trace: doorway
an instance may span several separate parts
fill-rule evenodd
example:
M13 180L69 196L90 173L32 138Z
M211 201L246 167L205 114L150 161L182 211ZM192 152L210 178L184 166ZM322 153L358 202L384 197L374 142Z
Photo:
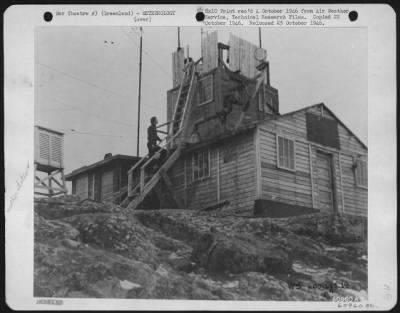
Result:
M327 212L331 213L335 211L334 186L332 171L332 155L328 154L318 151L317 154L317 174L318 172L317 180L319 203L319 209L323 212Z

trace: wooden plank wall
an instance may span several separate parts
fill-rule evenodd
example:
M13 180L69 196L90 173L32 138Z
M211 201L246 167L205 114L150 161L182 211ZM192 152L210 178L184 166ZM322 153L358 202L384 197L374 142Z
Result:
M355 215L367 215L367 189L355 186L354 172L351 167L354 154L367 155L367 151L342 125L338 124L341 150L322 146L322 145L307 141L306 122L305 110L300 112L263 123L259 126L260 134L260 141L262 176L262 197L269 199L273 197L280 198L284 202L318 208L318 198L317 178L316 155L318 150L332 154L333 179L335 190L335 199L338 211ZM277 168L276 143L276 133L295 139L296 151L296 172L289 171ZM313 107L307 111L316 114L321 114L319 107ZM326 118L334 118L325 109L322 115Z
M220 201L229 200L236 210L252 212L257 191L256 174L256 151L253 138L255 132L251 131L241 135L233 137L220 146L220 158L219 162L220 170Z
M229 54L229 66L232 71L240 70L243 75L247 77L252 78L259 72L256 67L260 62L254 58L254 54L257 48L259 47L245 40L234 35L230 34L229 41L229 47L230 45Z
M204 32L202 33L201 44L201 54L203 58L202 65L202 72L204 73L209 71L217 67L218 65L218 49L217 45L218 41L217 31L215 31L211 33Z
M312 194L310 170L309 159L309 149L307 143L295 142L296 172L277 168L276 133L291 137L294 135L289 131L283 131L284 127L280 126L277 130L272 131L262 127L259 128L260 151L261 155L261 182L262 198L275 200L303 206L312 207Z
M219 202L227 200L231 202L233 209L252 211L256 193L256 168L254 142L252 131L248 133L236 136L217 145L210 146L210 176L201 180L193 181L192 172L192 160L193 156L192 152L186 154L172 167L168 173L174 186L176 192L184 201L185 207L189 209L198 210L215 204Z

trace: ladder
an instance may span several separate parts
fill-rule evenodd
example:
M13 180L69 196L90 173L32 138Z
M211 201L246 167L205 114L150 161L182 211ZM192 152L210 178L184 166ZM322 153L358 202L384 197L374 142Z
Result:
M167 155L158 169L152 174L151 166L160 156L160 152L156 152L151 158L147 155L134 165L128 172L128 193L126 198L122 201L121 205L130 209L136 209L142 203L145 198L156 186L161 180L165 180L167 186L172 194L179 207L182 207L178 198L174 195L170 181L166 173L180 156L182 147L182 140L175 144L175 142L182 133L187 119L187 114L190 110L192 99L197 81L196 66L199 61L189 63L186 68L183 80L179 89L178 96L175 106L172 124L169 130L169 135L161 142L165 142L160 151L167 151Z
M197 77L195 73L197 64L200 60L195 63L193 62L189 63L187 67L181 84L178 93L178 95L174 110L172 126L170 130L170 135L175 136L183 127L183 123L185 119L188 109L188 107L191 101L192 92L197 82Z

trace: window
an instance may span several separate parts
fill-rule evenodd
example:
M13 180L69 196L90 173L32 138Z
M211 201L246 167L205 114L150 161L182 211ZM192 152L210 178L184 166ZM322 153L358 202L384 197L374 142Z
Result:
M198 105L202 105L207 103L213 100L213 77L212 75L208 75L198 81L197 92L198 98Z
M194 152L193 157L193 181L201 179L210 176L210 153L209 149L204 151Z
M278 167L291 170L295 170L295 147L294 140L289 139L281 136L277 136L277 157Z
M357 159L354 165L355 169L354 167L356 185L360 187L367 187L368 185L367 163L365 160Z

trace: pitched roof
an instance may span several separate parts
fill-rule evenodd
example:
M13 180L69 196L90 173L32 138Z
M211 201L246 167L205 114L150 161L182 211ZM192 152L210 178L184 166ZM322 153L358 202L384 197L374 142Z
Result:
M292 115L298 113L302 111L305 111L311 108L321 106L323 107L348 131L364 148L368 150L368 147L352 132L350 128L345 125L324 103L319 103L317 104L311 105L294 111L279 115L275 118L280 118Z
M268 123L268 121L274 120L286 117L309 109L314 107L323 106L325 110L327 110L347 131L367 150L368 150L367 146L337 117L324 103L318 103L293 111L283 114L271 115L264 119L263 120L251 122L241 126L237 129L235 129L200 143L194 144L188 144L185 148L185 152L188 152L192 150L206 146L210 144L218 142L228 138L234 137L250 129L253 129L259 125L264 123Z
M127 155L118 154L97 162L90 165L81 167L73 171L65 176L66 180L70 180L76 176L94 169L117 159L121 159L130 160L134 161L136 163L142 158L140 157L131 156Z

